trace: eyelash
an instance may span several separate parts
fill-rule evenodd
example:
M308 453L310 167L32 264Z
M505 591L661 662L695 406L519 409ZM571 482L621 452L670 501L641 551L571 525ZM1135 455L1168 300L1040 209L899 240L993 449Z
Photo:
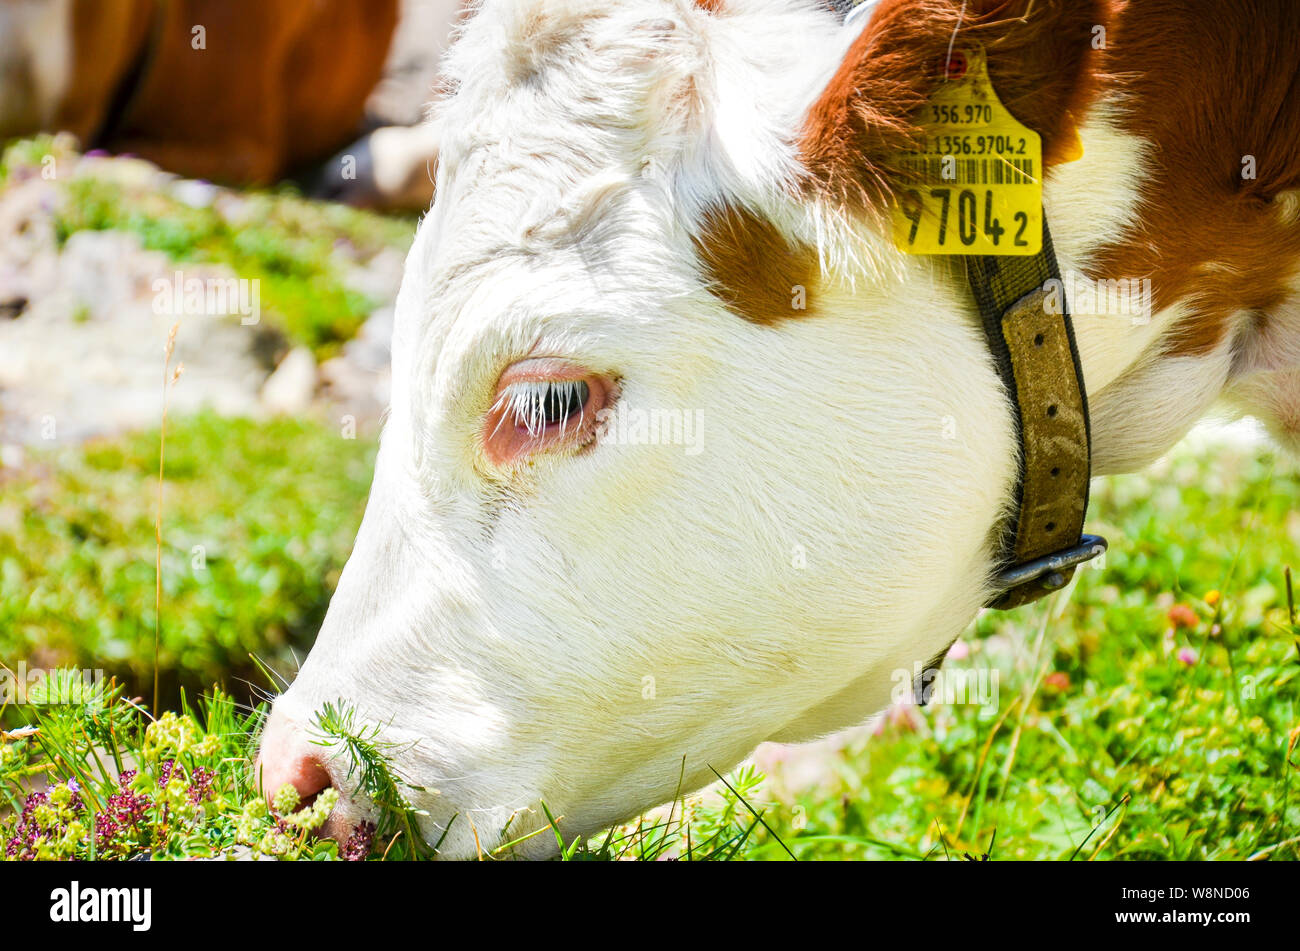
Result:
M590 387L584 380L563 380L559 381L522 381L508 385L500 392L493 410L503 410L498 426L507 422L524 429L530 437L536 438L544 433L548 427L558 425L563 434L576 413L578 417L576 424L580 428L585 420L586 406L590 397Z

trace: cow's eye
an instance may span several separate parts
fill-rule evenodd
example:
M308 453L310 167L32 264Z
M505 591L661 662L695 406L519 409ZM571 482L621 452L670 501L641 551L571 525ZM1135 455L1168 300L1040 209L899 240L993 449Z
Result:
M539 436L550 426L565 427L577 416L579 424L590 395L590 385L582 380L523 382L512 384L504 389L498 399L506 402L505 417L534 436Z
M607 404L612 387L608 380L563 361L551 359L530 359L516 364L503 373L485 423L484 447L489 459L499 465L508 465L540 451L579 448L594 439L597 413Z

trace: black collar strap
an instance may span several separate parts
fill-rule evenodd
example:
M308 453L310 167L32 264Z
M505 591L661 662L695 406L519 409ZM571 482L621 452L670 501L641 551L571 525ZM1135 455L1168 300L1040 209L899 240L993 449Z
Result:
M1008 610L1037 600L1067 585L1077 567L1106 551L1106 539L1082 533L1090 479L1090 427L1084 379L1048 226L1044 219L1042 252L1034 256L977 256L968 258L968 278L995 365L1012 402L1020 456L1014 511L997 540L999 569L987 607ZM913 698L919 706L928 703L936 675L946 655L946 649L926 663L913 685Z
M1089 495L1091 439L1086 389L1072 325L1047 224L1044 219L1042 251L1034 256L980 256L967 258L968 278L994 362L1012 403L1021 459L1015 494L1015 510L999 539L999 570L990 607L1007 610L1028 603L1067 585L1076 566L1106 551L1105 539L1081 533Z

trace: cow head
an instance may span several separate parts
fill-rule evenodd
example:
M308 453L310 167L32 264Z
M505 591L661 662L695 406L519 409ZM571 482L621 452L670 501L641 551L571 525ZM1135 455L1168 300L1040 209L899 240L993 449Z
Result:
M293 685L276 702L262 753L267 785L336 783L347 799L356 785L344 756L310 742L313 711L341 700L381 731L433 841L457 815L441 851L460 857L541 824L543 801L567 834L590 833L713 779L766 739L799 740L858 722L887 703L899 676L944 650L986 597L993 540L1016 470L1010 410L961 285L944 266L894 252L878 217L888 178L873 160L910 129L907 120L957 19L958 4L924 2L925 29L912 29L907 10L883 9L859 40L815 1L775 0L699 5L680 0L486 2L453 47L438 119L442 147L435 204L419 227L396 307L392 401L364 521L316 644ZM340 806L340 824L365 815L366 802Z

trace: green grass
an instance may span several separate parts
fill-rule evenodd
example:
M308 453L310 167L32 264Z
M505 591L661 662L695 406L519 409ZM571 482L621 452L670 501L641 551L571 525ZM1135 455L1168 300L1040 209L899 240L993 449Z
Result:
M418 860L436 856L438 843L425 844L415 831L418 815L406 801L406 785L390 765L371 728L356 722L352 711L329 707L316 719L318 741L345 744L358 765L360 785L383 809L377 826L366 822L343 844L314 837L338 799L332 788L305 806L290 785L278 789L269 806L255 790L250 745L265 713L264 705L246 713L230 697L217 690L192 708L182 697L180 712L153 718L114 684L87 684L70 670L43 683L16 711L25 724L0 733L0 860L103 860L260 857L284 860ZM571 861L651 860L666 857L703 861L734 859L763 821L743 798L754 793L762 777L742 768L710 806L680 804L683 811L608 832L597 840L568 839L544 802L541 807L550 825L484 851L482 859L506 859L523 842L537 835L555 835L559 857Z
M309 648L360 521L376 451L373 438L345 439L338 430L313 422L283 420L261 423L202 415L168 422L164 492L163 605L159 667L164 702L175 702L180 686L195 693L217 681L242 694L241 677L265 684L250 659L251 652L284 670ZM0 659L11 666L21 657L31 667L98 668L118 678L136 695L152 696L154 661L154 535L159 439L154 431L34 455L23 471L0 473Z
M382 303L344 285L334 261L334 246L345 243L356 260L364 261L385 248L405 251L415 231L410 217L386 217L338 205L303 200L289 187L239 193L240 215L233 223L213 207L195 208L148 184L136 184L80 172L58 180L61 200L56 210L55 228L60 245L77 231L120 231L136 235L145 249L164 252L173 262L225 264L240 278L259 281L260 302L266 323L282 331L292 341L310 346L320 360L330 357L355 334L370 312ZM11 144L0 157L0 189L12 176L39 175L48 156L55 156L67 169L75 158L54 139L44 136Z
M290 859L338 859L339 845L310 835L323 822L336 796L301 809L290 787L276 799L277 815L252 793L251 765L247 756L248 741L260 719L260 710L247 715L226 695L216 692L192 710L182 697L181 710L152 719L113 684L88 684L69 676L28 710L32 726L3 736L0 759L0 856L10 859L124 860L144 855L160 859L228 856L240 852Z
M998 670L1000 691L993 717L973 705L940 704L904 712L831 758L822 781L794 792L747 769L732 776L720 795L690 796L637 822L583 842L566 833L562 815L540 833L555 837L562 856L571 860L859 858L1300 859L1300 780L1295 738L1300 737L1300 633L1288 612L1284 568L1300 548L1300 473L1293 463L1224 450L1199 459L1181 451L1151 473L1098 481L1089 523L1113 543L1103 567L1082 571L1072 595L1008 614L985 614L967 638L969 655L944 669ZM173 683L204 684L248 668L247 652L282 658L287 645L307 646L359 518L374 448L311 424L231 422L202 417L169 426L164 565L163 664ZM39 657L46 650L77 666L105 667L143 686L152 664L152 492L157 434L144 434L36 458L26 473L5 485L0 520L0 659ZM300 827L258 811L247 774L253 722L219 694L192 711L187 751L182 775L207 768L216 793L179 831L153 826L126 850L167 855L245 847L298 858L333 858L338 850L314 843ZM86 758L105 736L81 706L29 704L0 710L6 729L36 721L41 732L0 743L0 785L12 806L22 806L24 775L75 776L111 795L116 773L96 778ZM323 711L320 732L349 745L391 821L377 830L374 857L413 858L402 788L368 728L342 710ZM117 700L115 736L153 779L138 781L153 796L168 752L146 755L147 715ZM207 574L188 568L192 544L210 545ZM18 814L0 820L0 840L12 837ZM206 730L218 738L196 754Z

